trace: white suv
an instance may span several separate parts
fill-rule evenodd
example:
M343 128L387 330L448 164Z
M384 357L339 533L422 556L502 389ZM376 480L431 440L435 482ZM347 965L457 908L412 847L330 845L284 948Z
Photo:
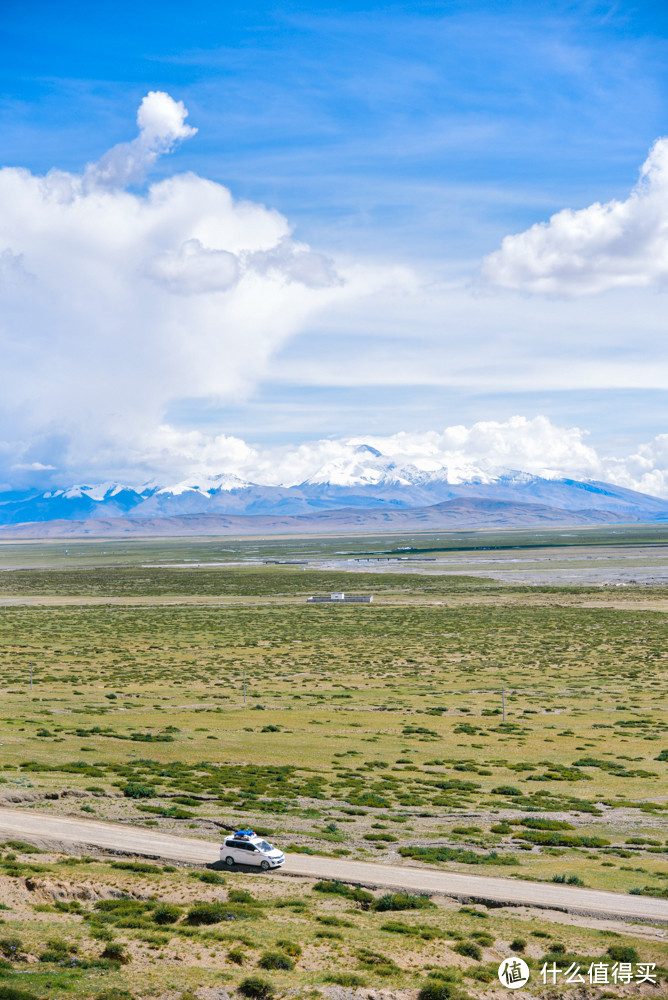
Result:
M281 866L285 860L284 854L272 845L258 836L252 830L241 830L225 840L221 846L220 853L220 859L230 868L236 864L253 865L259 866L264 871Z

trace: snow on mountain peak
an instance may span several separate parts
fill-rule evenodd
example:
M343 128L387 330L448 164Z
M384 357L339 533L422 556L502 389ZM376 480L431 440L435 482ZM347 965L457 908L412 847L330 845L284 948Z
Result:
M78 484L70 487L61 493L66 499L77 499L85 496L92 500L99 502L130 488L114 481L107 481L99 484L90 485Z
M194 492L206 495L216 491L228 491L249 487L249 483L232 473L193 475L178 483L160 488L157 492L161 494L179 495L188 492Z

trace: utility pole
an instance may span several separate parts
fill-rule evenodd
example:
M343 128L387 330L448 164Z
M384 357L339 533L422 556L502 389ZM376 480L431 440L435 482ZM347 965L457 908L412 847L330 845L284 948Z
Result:
M246 669L244 665L243 670L243 699L244 705L246 702Z
M505 710L505 685L502 689L502 713L503 721L505 722L506 715Z

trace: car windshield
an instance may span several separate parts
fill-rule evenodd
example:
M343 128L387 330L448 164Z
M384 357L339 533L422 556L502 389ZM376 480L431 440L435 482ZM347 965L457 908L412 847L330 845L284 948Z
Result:
M263 840L256 845L261 851L265 852L269 852L273 850L273 845Z

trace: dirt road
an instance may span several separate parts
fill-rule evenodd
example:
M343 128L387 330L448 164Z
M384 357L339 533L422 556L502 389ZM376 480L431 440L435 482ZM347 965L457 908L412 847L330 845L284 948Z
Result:
M288 856L281 874L344 880L372 887L382 887L423 892L489 903L531 906L600 917L668 923L668 899L624 895L606 891L446 871L410 865L394 865L294 854ZM0 808L0 837L26 840L37 845L46 845L67 851L76 845L130 853L166 861L179 861L205 865L219 860L219 844L183 837L171 836L144 828L69 817L59 817L24 809Z

